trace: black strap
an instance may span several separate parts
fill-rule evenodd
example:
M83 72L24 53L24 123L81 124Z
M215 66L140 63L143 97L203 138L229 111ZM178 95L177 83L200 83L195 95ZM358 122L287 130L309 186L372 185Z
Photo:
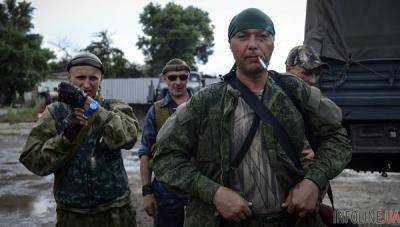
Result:
M232 167L238 168L249 148L253 140L258 128L260 124L260 120L258 116L256 115L255 115L249 132L245 140L240 149L233 160L231 166L232 164Z
M333 195L332 189L330 184L328 182L327 194L332 206L333 210L335 210L334 206Z
M281 74L280 76L277 72L270 70L272 71L269 71L271 77L273 78L277 85L281 87L281 88L284 92L290 99L296 108L301 114L303 119L305 132L305 135L311 147L314 151L318 150L319 145L318 140L315 136L316 135L312 132L311 127L309 124L309 119L304 110L297 99L294 96L288 89L286 85L284 85L281 79Z
M292 142L289 138L287 133L273 114L263 103L263 102L258 99L245 85L236 78L234 71L231 71L229 76L225 77L228 83L234 88L238 90L242 93L243 98L248 105L253 109L263 122L270 124L273 128L278 139L279 143L289 158L294 164L298 169L302 169L302 165L301 165L297 150Z

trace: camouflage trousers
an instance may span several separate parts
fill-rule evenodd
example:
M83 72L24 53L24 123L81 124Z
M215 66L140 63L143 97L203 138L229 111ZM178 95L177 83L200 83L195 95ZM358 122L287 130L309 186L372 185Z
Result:
M129 203L121 207L112 208L103 212L98 213L94 214L84 214L58 209L57 210L57 222L56 227L74 227L78 226L93 227L136 227L136 216L134 207Z

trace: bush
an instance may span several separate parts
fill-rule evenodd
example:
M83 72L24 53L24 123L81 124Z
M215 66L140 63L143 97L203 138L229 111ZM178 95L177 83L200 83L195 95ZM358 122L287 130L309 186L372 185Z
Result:
M9 107L6 114L1 116L0 117L0 122L16 123L25 122L32 122L36 121L38 116L37 108L36 106L34 107L21 107L19 108Z

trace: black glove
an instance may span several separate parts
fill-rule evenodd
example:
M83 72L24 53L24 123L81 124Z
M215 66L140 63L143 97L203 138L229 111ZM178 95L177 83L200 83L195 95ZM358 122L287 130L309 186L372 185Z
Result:
M68 115L63 121L65 127L63 131L64 136L70 141L68 142L73 142L83 126L75 116L72 112L71 114Z
M73 108L83 108L87 97L87 95L83 90L76 86L66 82L61 82L58 86L58 101L66 103L68 105Z

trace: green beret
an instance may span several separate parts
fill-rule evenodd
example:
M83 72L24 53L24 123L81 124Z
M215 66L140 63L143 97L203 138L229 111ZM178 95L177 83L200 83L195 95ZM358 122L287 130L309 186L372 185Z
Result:
M272 36L275 36L274 24L273 23L269 16L260 10L255 8L249 8L245 10L244 10L233 18L230 23L228 31L228 36L229 40L237 33L244 30L251 29L264 29L272 34Z
M162 71L162 73L163 75L168 72L171 71L180 71L185 70L189 72L190 72L190 68L186 62L178 58L174 58L167 62Z
M95 55L91 53L87 52L80 52L72 58L69 62L67 66L67 71L69 72L72 67L77 66L91 66L97 68L104 74L104 67L100 59Z

